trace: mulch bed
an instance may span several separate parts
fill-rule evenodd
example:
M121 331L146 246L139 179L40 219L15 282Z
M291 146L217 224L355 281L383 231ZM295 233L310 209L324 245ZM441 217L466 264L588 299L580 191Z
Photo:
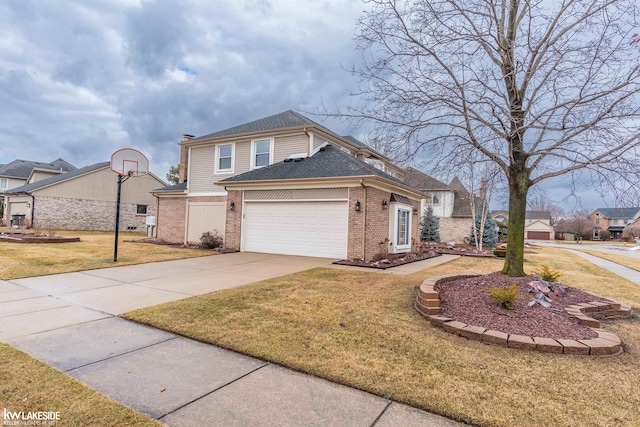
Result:
M75 237L49 236L37 235L33 233L14 233L8 234L3 232L0 236L0 241L3 241L13 243L36 243L40 244L51 243L63 243L80 242L80 237Z
M150 237L148 238L137 239L131 240L124 240L124 242L137 243L150 244L173 247L179 249L189 249L206 250L218 252L223 252L219 249L212 249L203 247L201 244L189 244L173 243L158 239Z
M410 253L401 257L387 258L376 261L372 261L366 262L361 260L349 259L333 262L333 264L342 265L363 267L379 269L386 269L410 263L424 260L440 256L442 255L433 251L432 251L431 251L420 254Z
M597 334L589 328L579 324L577 320L565 312L564 308L570 305L595 301L607 302L607 300L568 286L565 296L553 296L551 308L546 308L536 304L531 307L527 306L531 294L527 292L527 284L533 280L533 276L515 278L499 273L492 274L438 284L435 289L439 292L442 315L467 324L517 335L534 336L556 339L587 339L596 338ZM519 285L518 297L511 310L500 307L489 295L488 287L507 287L513 284Z

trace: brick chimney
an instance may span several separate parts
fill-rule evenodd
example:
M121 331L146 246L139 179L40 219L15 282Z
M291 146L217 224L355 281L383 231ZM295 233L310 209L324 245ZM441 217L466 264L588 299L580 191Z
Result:
M189 151L188 147L180 145L180 152L179 175L179 183L184 183L187 179L188 168L189 158ZM181 142L185 142L193 139L193 135L184 134Z

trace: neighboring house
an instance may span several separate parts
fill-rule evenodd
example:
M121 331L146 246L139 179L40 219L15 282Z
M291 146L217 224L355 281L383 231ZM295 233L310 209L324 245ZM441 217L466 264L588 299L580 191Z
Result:
M52 176L71 171L77 168L62 159L58 159L48 163L17 159L9 163L0 166L0 203L5 203L4 199L1 195L5 191ZM14 215L26 215L27 211L25 204L21 205L14 205ZM6 224L11 217L7 215L7 210L5 207L3 218Z
M8 190L3 193L7 207L4 218L13 219L18 215L27 224L37 228L71 229L76 230L101 230L106 231L115 229L115 221L117 190L117 174L110 170L110 162L102 162L34 182ZM155 215L156 201L150 192L165 182L150 174L139 178L129 178L122 184L120 222L120 229L141 230L145 228L146 215Z
M446 184L409 166L405 173L405 182L427 194L424 200L421 211L423 212L427 206L431 206L435 215L439 218L441 241L446 242L452 241L457 242L462 242L469 237L473 224L473 219L471 207L471 195L458 178L454 178L450 184Z
M631 224L640 219L640 207L631 207L627 208L599 208L589 215L589 220L592 226L592 240L601 240L600 231L605 230L610 231L612 239L620 238L623 230L627 225Z
M425 195L401 181L403 170L395 165L386 157L350 136L342 137L292 110L197 138L186 137L181 143L180 183L153 191L158 198L157 238L171 242L197 242L204 231L216 230L223 235L225 248L231 250L336 258L377 259L392 253L410 252L419 235L419 206Z
M555 237L555 231L551 222L551 214L547 211L526 211L525 216L525 239L530 240L553 240ZM496 221L500 221L504 222L508 221L508 211L492 211L492 218Z

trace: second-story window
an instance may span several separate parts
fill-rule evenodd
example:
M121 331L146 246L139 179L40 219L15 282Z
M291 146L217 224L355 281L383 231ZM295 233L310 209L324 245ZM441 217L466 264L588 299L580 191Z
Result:
M233 172L233 144L225 144L223 145L217 145L216 150L216 173L226 173Z
M273 155L273 141L270 139L263 140L257 140L253 141L253 151L252 168L258 168L266 166L272 163Z

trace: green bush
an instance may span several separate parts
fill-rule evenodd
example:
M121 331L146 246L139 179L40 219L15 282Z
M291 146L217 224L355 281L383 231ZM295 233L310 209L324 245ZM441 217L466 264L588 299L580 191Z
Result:
M559 271L550 268L548 265L544 264L538 270L534 270L534 274L540 275L542 280L550 282L557 282L562 275Z
M506 309L513 309L513 303L516 301L519 288L519 286L515 284L510 285L512 286L504 287L488 287L490 297L494 300L497 304Z

